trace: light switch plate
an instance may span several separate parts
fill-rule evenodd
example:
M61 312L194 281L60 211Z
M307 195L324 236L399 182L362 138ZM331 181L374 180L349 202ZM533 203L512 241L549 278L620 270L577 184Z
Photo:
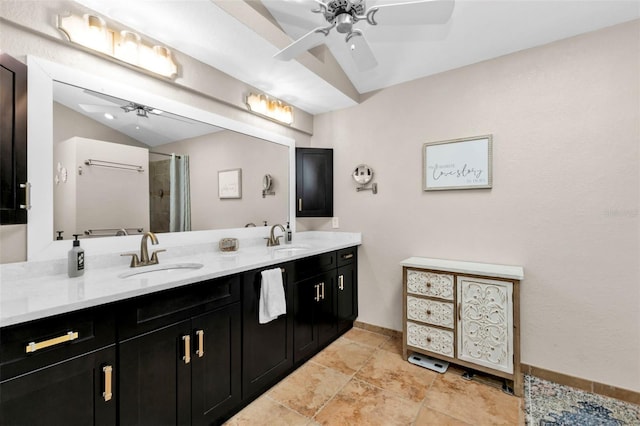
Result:
M337 217L332 217L332 228L337 229L335 228L339 228L339 218Z

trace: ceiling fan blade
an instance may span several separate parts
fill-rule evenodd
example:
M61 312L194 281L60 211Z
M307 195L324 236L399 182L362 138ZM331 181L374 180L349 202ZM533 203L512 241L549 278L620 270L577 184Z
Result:
M455 4L454 0L422 0L418 1L411 1L404 3L399 3L380 5L369 8L366 15L368 22L373 25L412 25L435 24L443 24L447 22L451 16Z
M77 104L83 111L90 113L106 113L108 112L113 114L122 113L122 108L115 106L99 105L91 104Z
M348 35L346 40L355 63L359 71L366 71L375 67L378 63L366 39L360 30L354 30Z
M306 51L324 43L326 36L328 33L328 29L320 27L313 30L303 36L274 55L274 58L285 61L292 59Z

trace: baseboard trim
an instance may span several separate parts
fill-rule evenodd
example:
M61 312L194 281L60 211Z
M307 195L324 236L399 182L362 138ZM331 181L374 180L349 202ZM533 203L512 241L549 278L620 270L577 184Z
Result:
M358 321L354 321L354 327L373 332L387 336L401 338L402 336L402 331L399 331L386 328L365 323Z
M523 374L528 374L546 380L575 388L589 392L609 397L634 404L640 405L640 392L633 391L588 380L548 370L522 363L521 368Z

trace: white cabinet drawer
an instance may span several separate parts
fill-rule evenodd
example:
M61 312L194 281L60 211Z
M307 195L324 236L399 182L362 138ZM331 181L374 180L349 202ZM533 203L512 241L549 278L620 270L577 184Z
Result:
M452 303L446 302L441 302L433 300L407 296L407 319L413 320L449 328L454 328L454 308Z
M454 300L454 279L453 275L435 273L409 269L411 270L407 270L407 292L415 294L439 298L447 300Z
M454 357L454 335L453 331L439 329L423 325L407 322L407 345L440 354L450 357Z

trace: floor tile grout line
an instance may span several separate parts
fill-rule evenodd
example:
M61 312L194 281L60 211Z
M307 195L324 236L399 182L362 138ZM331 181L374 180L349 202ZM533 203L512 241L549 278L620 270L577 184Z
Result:
M312 418L315 421L316 416L329 404L329 402L333 400L351 381L355 379L357 380L356 375L368 362L372 358L379 348L374 348L374 350L369 356L362 364L359 369L354 372L343 386L342 386L315 412ZM369 348L371 346L361 344L358 342L349 339L345 337L345 339L364 347ZM334 371L338 371L330 367L319 364Z
M290 411L295 413L308 420L310 420L311 419L307 416L290 407L282 402L270 396L265 394L265 397L269 399L275 403L285 408Z

